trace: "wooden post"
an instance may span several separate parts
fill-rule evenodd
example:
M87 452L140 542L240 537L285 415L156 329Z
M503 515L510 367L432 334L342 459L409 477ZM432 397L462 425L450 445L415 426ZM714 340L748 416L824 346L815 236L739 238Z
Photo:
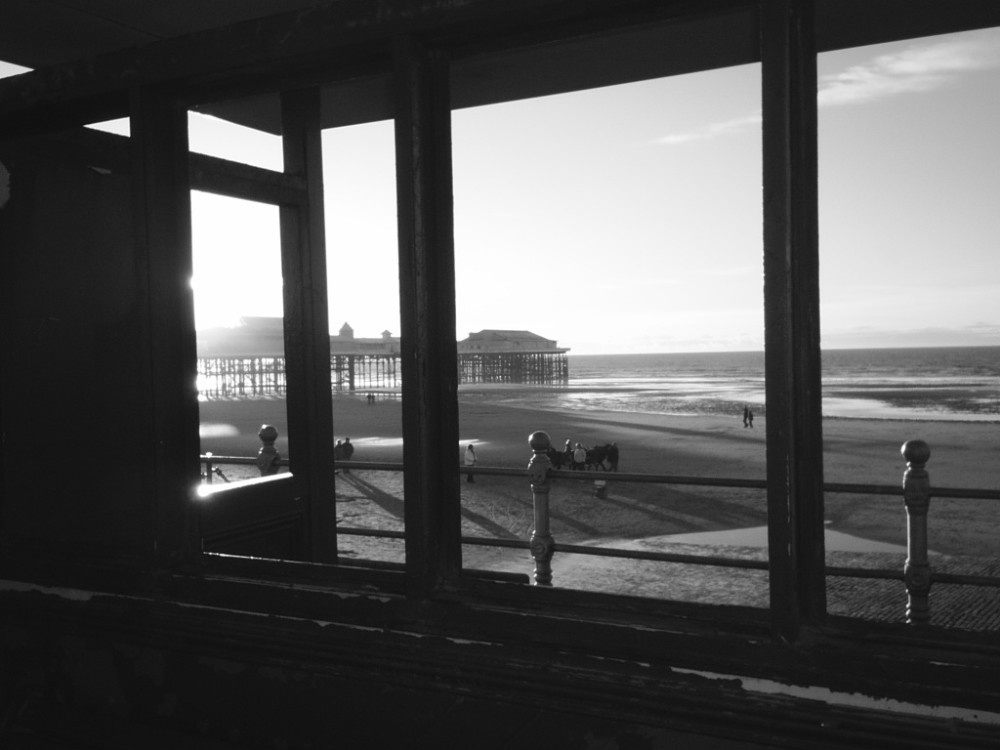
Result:
M554 553L554 540L549 531L549 497L550 481L548 476L551 463L547 453L551 445L551 440L548 434L542 431L536 431L529 436L529 445L533 452L527 468L533 497L534 527L530 541L530 550L535 561L534 578L535 586L552 586L551 560Z
M903 444L900 451L908 463L903 479L903 491L907 517L907 558L904 568L904 578L908 596L906 619L908 624L920 625L927 624L930 618L929 593L931 586L931 570L928 559L927 515L929 506L930 494L929 474L924 467L930 456L930 450L926 441L912 440Z
M407 593L412 600L427 598L441 590L453 588L461 574L461 487L453 449L459 445L454 246L449 63L444 51L429 48L413 37L397 36L394 45L397 214L400 291L403 449L404 473Z
M333 428L330 384L330 339L329 335L319 88L310 88L281 92L282 149L285 175L288 180L302 180L306 187L305 195L296 202L283 203L279 208L283 288L285 390L286 396L288 449L292 472L302 484L307 518L298 541L303 560L333 564L337 559L336 513L332 459Z
M141 281L134 316L144 345L141 376L148 385L152 440L149 449L154 462L153 483L141 493L150 506L149 518L154 521L153 537L143 545L161 565L171 565L201 555L201 535L191 499L200 473L197 385L197 353L192 285L191 198L186 110L183 104L160 89L137 87L130 94L133 229L135 239L134 272Z
M826 613L823 482L817 183L816 46L812 0L769 0L760 4L762 94L765 359L770 609L774 631L781 640L794 643L804 622L821 622Z
M275 442L278 436L278 432L276 428L270 425L262 425L258 433L258 435L262 443L257 456L256 462L262 477L276 474L278 470L277 461L281 458L275 447Z

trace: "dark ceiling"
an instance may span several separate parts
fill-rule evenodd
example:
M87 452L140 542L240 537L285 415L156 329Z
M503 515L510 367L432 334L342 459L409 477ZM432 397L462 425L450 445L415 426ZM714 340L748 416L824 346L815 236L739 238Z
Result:
M1 0L0 5L0 60L34 68L87 58L103 53L288 11L316 5L318 0Z
M611 34L590 35L548 44L531 43L517 48L463 54L454 61L452 71L452 105L459 108L751 62L757 58L757 41L749 12L720 14L698 24L639 25ZM0 59L33 68L57 65L236 23L319 5L369 8L355 0L123 0L0 0ZM821 51L1000 24L1000 0L817 0L818 45ZM324 127L389 118L387 80L385 76L334 81L323 86ZM258 96L200 108L275 133L279 127L277 96ZM434 0L411 0L414 7L435 5ZM503 4L484 0L478 5L504 8ZM535 18L521 18L522 25L529 29Z

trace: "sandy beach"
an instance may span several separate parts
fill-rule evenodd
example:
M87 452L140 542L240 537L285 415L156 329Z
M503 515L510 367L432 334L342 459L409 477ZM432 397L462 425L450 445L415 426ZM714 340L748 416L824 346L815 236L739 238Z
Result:
M742 417L649 415L619 412L547 411L499 403L494 392L473 391L460 394L460 445L455 446L456 468L463 445L475 443L481 467L524 469L531 455L526 438L535 430L545 430L559 447L568 439L588 445L617 442L621 450L620 472L763 480L765 474L766 418L756 419L752 430L743 426ZM613 481L614 474L578 472L580 479L554 479L551 495L552 534L559 543L765 559L766 498L760 490ZM996 489L1000 483L1000 423L829 419L824 421L825 482L900 486L905 466L899 447L909 439L925 439L933 452L927 466L933 487ZM900 569L905 558L906 512L900 496L827 494L828 559L830 564ZM563 585L678 598L706 598L704 566L670 565L660 563L563 554L553 561L554 579ZM1000 558L1000 501L932 499L928 525L932 558L940 569L971 559L990 561ZM525 478L484 474L463 485L463 535L526 541L533 527L530 486ZM284 402L278 399L202 401L202 453L254 456L260 444L256 434L262 424L272 424L279 429L278 451L287 457ZM401 407L398 397L383 395L372 405L362 394L334 396L335 439L350 438L357 448L353 460L402 462ZM356 470L338 476L338 523L350 527L402 530L402 477L399 473ZM729 570L713 577L720 600L766 606L766 572ZM477 547L466 547L465 566L531 573L531 561L525 550ZM342 552L349 556L402 560L400 543L343 537ZM905 593L898 582L870 582L889 589L876 597L894 613L905 607ZM605 498L594 497L594 478L609 480Z

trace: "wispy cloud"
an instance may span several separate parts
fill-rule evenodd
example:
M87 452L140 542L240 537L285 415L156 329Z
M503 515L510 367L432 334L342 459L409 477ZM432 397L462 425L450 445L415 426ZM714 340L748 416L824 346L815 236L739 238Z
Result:
M711 138L732 133L740 132L752 127L760 126L762 119L760 112L726 121L712 124L702 129L679 134L668 135L654 140L658 144L672 145Z
M903 94L928 91L942 87L969 73L1000 67L1000 40L995 36L991 39L977 38L945 41L910 47L897 53L881 55L865 63L851 67L839 73L822 77L819 83L818 106L836 106L863 103Z
M866 62L820 78L818 85L817 102L820 107L860 104L903 94L928 91L950 84L966 74L1000 67L1000 38L993 32L958 38L950 38L938 42L911 46L901 51L878 56ZM655 139L654 144L673 145L714 138L759 127L762 118L760 112L708 125L700 129L668 135Z

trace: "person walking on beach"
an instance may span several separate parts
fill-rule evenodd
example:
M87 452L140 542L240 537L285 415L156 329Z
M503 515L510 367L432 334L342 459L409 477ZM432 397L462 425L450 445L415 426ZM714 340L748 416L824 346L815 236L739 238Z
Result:
M472 443L469 443L466 449L464 457L464 465L469 468L474 467L477 462L477 456ZM474 483L474 473L470 470L467 474L467 482Z
M743 412L743 424L746 429L749 425L749 407L745 405Z
M753 429L753 422L754 416L752 410L748 410L748 426Z

